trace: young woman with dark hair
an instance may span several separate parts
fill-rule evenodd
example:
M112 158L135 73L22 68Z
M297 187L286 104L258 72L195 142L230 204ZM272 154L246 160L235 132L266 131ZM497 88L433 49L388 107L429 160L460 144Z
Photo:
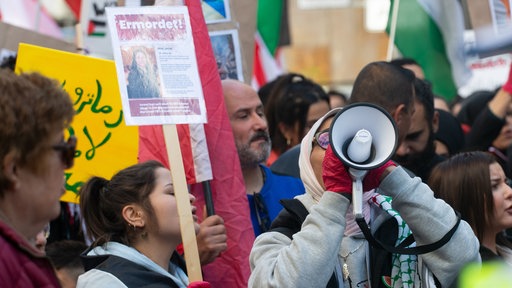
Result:
M87 272L79 277L77 287L142 287L150 284L154 287L187 287L189 282L183 261L174 250L182 242L178 211L170 171L157 161L149 161L131 166L117 173L110 181L100 177L93 177L80 189L80 204L87 231L95 240L83 257L84 267ZM195 221L193 229L198 232L199 226L195 215L196 207L192 206L192 213ZM190 193L190 202L194 203L195 197Z
M469 223L480 242L480 254L483 261L499 259L505 260L512 265L512 246L503 231L512 227L512 189L507 183L507 179L502 168L492 154L486 152L477 151L460 153L437 165L434 169L429 179L429 183L436 196L444 200L456 210L460 212L462 219Z
M264 112L268 122L269 132L272 143L272 148L270 156L267 161L268 167L283 153L290 148L298 144L317 120L330 110L329 98L327 94L320 85L302 75L294 73L290 73L280 76L260 89L259 94L265 108Z

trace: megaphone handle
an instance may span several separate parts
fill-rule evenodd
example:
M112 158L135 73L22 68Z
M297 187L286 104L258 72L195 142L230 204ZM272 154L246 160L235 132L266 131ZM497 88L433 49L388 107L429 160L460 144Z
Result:
M360 170L352 168L349 168L349 172L353 180L352 191L352 203L354 216L357 218L363 217L362 209L363 195L363 188L362 181L366 175L368 171L364 170Z
M353 211L355 218L362 217L362 205L363 197L362 180L361 178L357 178L353 180L352 191L352 199Z

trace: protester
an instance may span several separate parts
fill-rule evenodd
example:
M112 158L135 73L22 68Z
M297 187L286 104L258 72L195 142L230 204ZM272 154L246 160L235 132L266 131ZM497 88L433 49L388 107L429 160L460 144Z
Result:
M327 93L327 94L329 98L329 103L331 108L343 107L344 106L347 104L348 98L345 94L340 92L336 90L329 90Z
M264 112L267 118L270 137L272 140L272 149L266 163L268 167L283 153L290 148L300 143L302 138L316 121L330 109L329 102L329 98L321 86L302 75L294 73L289 73L280 76L274 80L261 87L259 93L265 108Z
M440 96L434 96L433 103L434 101L434 108L437 110L441 110L452 113L451 112L451 111L448 101L444 98Z
M380 106L389 113L395 122L398 130L398 144L403 142L409 130L412 116L415 112L414 80L415 76L410 70L395 66L387 62L372 62L364 67L360 72L356 78L351 95L349 99L349 104L364 102L371 103Z
M415 60L411 58L396 58L392 60L391 59L390 63L396 66L402 67L406 69L411 70L414 74L416 78L423 80L425 80L425 75L423 69L416 60Z
M413 91L414 74L410 70L385 62L373 62L365 67L358 76L354 84L351 96L348 101L348 104L358 103L363 102L375 104L383 108L388 112L394 120L399 130L400 143L404 141L409 129L415 109ZM300 147L293 147L278 158L271 166L272 171L280 174L294 176L299 175L298 158Z
M445 160L445 158L435 153L435 136L439 127L439 115L438 111L434 109L433 98L433 94L430 85L424 81L416 78L414 82L415 92L415 111L412 116L409 130L401 144L396 151L393 160L410 171L416 176L420 177L424 182L428 181L431 169L441 162Z
M511 65L508 78L504 85L495 91L479 91L474 93L463 101L459 113L457 117L465 129L466 135L464 151L480 150L493 152L504 169L505 173L508 177L512 177L512 162L509 157L512 157L512 140L512 67Z
M46 255L50 258L62 288L72 288L76 287L78 276L84 273L84 269L80 257L81 253L87 249L87 245L83 241L69 240L62 240L51 243L46 246Z
M80 205L87 232L95 241L83 257L85 273L78 278L77 287L140 287L148 285L166 285L166 287L186 287L189 283L183 260L175 251L177 246L182 242L179 218L176 199L170 171L157 161L148 161L131 166L120 171L109 180L99 177L93 177L85 183L80 190ZM196 207L191 207L195 223L193 227L187 227L198 232L199 226L195 213ZM195 202L195 196L189 194L190 203Z
M132 63L131 63L127 81L128 81L127 88L128 98L132 99L137 98L160 98L160 92L158 84L159 83L153 62L144 48L142 47L134 51L132 57Z
M418 178L411 178L401 167L397 167L391 162L386 163L383 167L370 171L363 182L363 198L363 213L365 221L370 224L373 236L395 234L394 239L401 243L409 231L413 231L417 245L432 244L447 235L448 242L432 252L418 256L400 255L393 254L393 258L380 259L383 264L379 266L369 257L380 251L369 244L354 219L351 203L352 180L340 160L335 157L328 144L329 137L325 137L332 117L336 111L332 111L314 125L302 141L300 160L301 177L306 188L306 194L296 197L309 213L297 230L289 234L285 220L288 210L283 210L272 225L271 231L256 238L250 258L252 272L249 282L249 287L358 287L363 286L382 287L425 287L437 281L445 288L453 283L460 269L465 263L478 260L478 242L467 223L460 221L449 205L434 198L431 190ZM382 103L397 122L399 129L398 145L408 131L413 105L413 76L385 62L374 62L364 67L356 79L351 99L363 102L367 100ZM390 204L399 213L387 214L394 211L385 208ZM383 268L387 271L374 271L369 269ZM389 228L390 223L394 223L395 230ZM405 229L398 231L397 225Z
M465 98L459 95L456 95L452 101L450 101L450 110L452 114L452 115L456 116L459 114L461 106L462 103Z
M201 265L205 265L210 263L214 261L221 253L227 249L227 238L226 229L224 224L224 220L218 215L206 216L206 209L204 209L204 213L203 220L200 224L199 232L197 233L196 238Z
M11 70L1 69L0 74L0 113L2 120L0 127L0 156L2 160L2 169L0 173L0 248L2 252L0 259L0 287L60 287L51 264L41 251L36 249L28 240L33 238L54 218L58 216L60 207L59 198L64 194L64 170L72 167L76 142L74 136L64 141L64 130L69 127L75 113L71 99L58 82L36 73L16 75Z
M330 120L321 119L304 138L301 147L301 175L307 189L307 193L297 197L309 212L299 231L290 238L278 231L270 231L259 236L256 240L250 257L252 273L249 282L249 287L338 287L342 281L345 288L351 285L370 285L371 278L390 279L380 276L388 276L395 280L391 287L408 287L406 281L417 287L424 287L428 281L433 281L431 277L422 278L433 273L443 287L448 287L454 280L463 264L469 261L478 260L477 243L468 225L462 221L449 242L434 252L422 255L417 258L408 257L406 261L411 261L412 274L406 275L401 269L390 275L372 275L368 269L369 246L354 220L350 203L352 187L352 180L341 163L328 148L328 153L324 149L326 142L316 142L315 136L329 128ZM376 231L390 216L374 202L383 199L393 199L393 208L398 211L414 233L417 243L432 243L440 239L456 225L457 218L453 210L442 201L435 199L430 189L417 178L410 178L404 170L389 163L386 167L371 171L365 179L365 191L380 185L378 193L365 193L363 212L372 225L372 231ZM329 192L333 190L339 193Z
M268 168L261 164L269 157L271 146L267 122L265 117L263 105L257 93L250 86L238 81L228 79L222 81L223 92L227 111L230 121L244 179L251 212L251 215L255 236L268 230L271 222L283 207L278 200L292 198L305 192L303 185L299 179L287 176L276 175Z
M459 152L463 149L464 145L464 133L460 123L455 116L454 117L451 113L444 110L437 109L439 116L439 123L437 132L435 134L435 152L439 155L445 157L449 157Z
M503 230L512 228L512 216L511 212L512 200L512 189L508 184L504 171L495 158L490 153L479 151L474 151L457 154L434 168L428 183L438 198L443 199L461 214L462 219L468 222L480 242L480 254L483 261L503 260L512 266L512 243L506 236Z
M277 174L291 176L296 178L300 178L300 170L298 165L298 161L300 152L300 144L298 144L293 147L289 149L278 157L269 168L270 168L272 172Z

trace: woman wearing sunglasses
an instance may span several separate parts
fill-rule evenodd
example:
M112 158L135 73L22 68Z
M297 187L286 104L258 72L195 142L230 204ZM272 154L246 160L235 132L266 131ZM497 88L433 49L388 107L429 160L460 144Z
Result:
M512 244L503 230L512 228L512 189L509 185L503 169L492 154L486 152L476 151L474 152L464 152L453 156L449 159L437 165L432 172L428 182L436 196L444 200L460 213L462 218L469 223L480 242L480 253L482 261L499 260L504 260L512 266Z
M73 165L73 158L76 141L72 139L66 142L64 138L64 131L70 124L75 113L70 97L55 80L51 80L37 73L16 75L11 70L0 70L0 116L2 120L0 126L0 156L2 163L0 174L0 248L2 255L0 259L0 287L60 287L52 266L42 251L37 250L30 242L50 221L58 216L60 211L59 199L64 192L64 171Z
M378 168L369 171L363 182L363 213L365 221L371 225L371 234L385 233L390 222L402 228L402 233L395 233L395 240L402 240L408 237L408 232L413 231L418 245L434 243L453 231L450 239L439 248L427 254L419 256L394 254L374 260L374 250L356 222L351 205L352 180L345 167L332 151L329 142L329 129L334 115L342 109L334 109L317 121L302 140L299 162L301 177L306 189L306 194L295 197L308 211L306 218L295 230L290 231L293 221L283 221L281 216L294 213L283 210L273 223L270 231L262 234L256 238L250 256L251 274L248 287L433 287L436 280L444 287L449 287L454 281L464 263L478 260L478 243L467 223L458 220L453 210L443 201L435 199L431 190L418 178L412 178L401 168L396 166L390 161ZM392 198L394 208L402 215L403 219L390 207Z

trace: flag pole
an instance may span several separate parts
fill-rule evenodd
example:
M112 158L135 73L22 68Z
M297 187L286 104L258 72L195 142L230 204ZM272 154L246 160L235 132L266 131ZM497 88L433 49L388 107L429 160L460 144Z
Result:
M166 147L172 178L174 191L177 203L180 227L188 276L191 282L196 281L202 281L202 275L197 244L193 218L191 208L188 188L185 175L182 156L176 126L177 125L171 124L162 125Z
M206 206L207 216L211 216L215 214L213 200L211 188L211 184L209 180L207 180L202 182L203 191L204 195L205 204Z
M388 44L386 61L391 61L393 56L394 44L395 36L396 32L396 28L398 16L400 1L401 0L394 0L393 3L393 8L391 16L391 21L389 37Z

